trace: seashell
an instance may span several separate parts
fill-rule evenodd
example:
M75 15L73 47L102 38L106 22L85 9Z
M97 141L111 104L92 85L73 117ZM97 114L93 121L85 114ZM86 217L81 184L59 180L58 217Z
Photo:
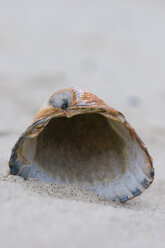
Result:
M104 102L95 95L85 90L74 88L68 88L56 91L44 104L39 111L31 125L25 131L18 140L14 147L10 158L9 165L11 174L21 176L25 179L32 178L47 182L68 184L73 183L94 191L103 199L120 202L124 202L141 194L152 182L154 178L154 169L152 164L152 160L145 146L135 131L125 119L123 114L108 106Z

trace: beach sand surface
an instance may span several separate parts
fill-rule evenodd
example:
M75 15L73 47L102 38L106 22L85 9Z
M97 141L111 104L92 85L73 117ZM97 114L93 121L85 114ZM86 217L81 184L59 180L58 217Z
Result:
M85 248L137 248L141 247L150 248L165 248L165 243L165 104L165 8L165 2L160 0L110 1L85 0L81 1L70 0L52 1L26 0L0 1L0 121L0 247L5 248L21 247L42 248ZM94 193L74 185L58 185L48 184L32 180L24 181L21 177L9 175L8 162L12 148L21 134L31 122L33 118L46 98L57 89L70 86L75 86L89 90L98 96L111 106L122 112L140 136L147 147L153 159L155 170L155 179L153 184L140 196L124 204L114 204L107 201L103 201Z

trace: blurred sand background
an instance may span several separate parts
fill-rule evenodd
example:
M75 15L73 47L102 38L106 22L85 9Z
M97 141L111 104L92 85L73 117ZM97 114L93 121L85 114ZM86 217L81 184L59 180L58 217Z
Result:
M98 248L114 248L165 247L165 105L165 2L161 0L106 0L59 0L27 0L0 0L0 126L0 247L10 248L17 247L77 248L91 247ZM43 102L49 95L57 89L68 86L75 86L90 90L111 106L121 111L136 130L148 148L153 159L156 173L153 185L139 197L123 205L117 205L102 201L93 193L74 186L50 185L34 181L25 181L19 177L8 175L8 165L11 149L20 135L30 123Z

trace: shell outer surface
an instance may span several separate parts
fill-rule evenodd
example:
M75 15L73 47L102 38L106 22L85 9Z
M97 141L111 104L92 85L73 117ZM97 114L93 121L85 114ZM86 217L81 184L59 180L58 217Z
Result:
M123 114L105 104L103 100L100 99L95 95L85 90L77 88L67 88L56 91L43 105L35 117L32 123L20 137L13 148L9 163L10 173L14 175L18 175L27 179L31 177L36 178L40 180L52 182L59 182L53 178L45 176L43 169L35 165L33 160L34 154L34 142L46 128L51 121L56 118L67 118L72 119L76 116L96 113L110 120L111 126L119 136L125 137L127 150L126 155L129 150L133 153L138 153L133 157L130 156L129 161L135 157L139 157L134 162L132 169L130 164L124 175L117 176L111 182L107 183L107 177L103 184L98 179L91 185L88 183L83 183L82 185L93 190L103 198L109 200L122 202L122 203L139 195L153 182L154 176L154 170L151 156L150 156L146 147L136 132L126 120ZM27 156L25 151L25 140L28 141L28 146L31 150L30 155ZM129 149L130 146L134 146L134 150ZM124 147L122 152L124 154ZM101 166L100 168L100 175L101 173ZM76 181L76 183L80 183Z

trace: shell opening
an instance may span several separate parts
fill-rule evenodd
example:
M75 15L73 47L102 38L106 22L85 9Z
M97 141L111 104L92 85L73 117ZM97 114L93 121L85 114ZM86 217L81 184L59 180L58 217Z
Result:
M148 175L148 169L150 166L145 153L132 138L128 130L123 123L112 120L100 114L95 113L74 115L72 118L61 117L52 119L38 136L32 139L25 137L22 147L22 157L26 158L30 165L23 168L19 174L25 178L33 177L47 182L68 183L74 183L95 191L104 199L118 200L124 202L131 198L140 194L148 187L152 180Z

